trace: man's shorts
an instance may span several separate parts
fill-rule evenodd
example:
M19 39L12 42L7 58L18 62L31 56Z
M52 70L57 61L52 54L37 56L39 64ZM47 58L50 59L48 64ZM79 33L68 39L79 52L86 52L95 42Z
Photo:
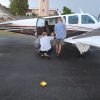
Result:
M58 44L64 45L64 40L62 39L55 39L55 43Z

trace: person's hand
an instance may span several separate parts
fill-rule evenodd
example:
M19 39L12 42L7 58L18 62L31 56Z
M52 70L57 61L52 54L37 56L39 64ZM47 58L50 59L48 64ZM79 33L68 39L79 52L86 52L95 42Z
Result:
M54 38L55 33L53 32L52 31L51 36L53 36Z

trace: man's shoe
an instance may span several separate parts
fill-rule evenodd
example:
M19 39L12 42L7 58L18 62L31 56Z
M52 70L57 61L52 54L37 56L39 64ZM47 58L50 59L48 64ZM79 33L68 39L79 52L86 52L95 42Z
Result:
M44 55L42 54L39 56L44 57Z
M49 55L46 53L44 53L44 57L49 58L51 58L50 55Z

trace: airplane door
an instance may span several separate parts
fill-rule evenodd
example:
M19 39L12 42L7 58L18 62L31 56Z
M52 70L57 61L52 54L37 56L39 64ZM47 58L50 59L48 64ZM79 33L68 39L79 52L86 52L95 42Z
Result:
M37 35L37 36L42 34L43 31L44 33L45 23L45 19L43 18L38 18L36 23Z

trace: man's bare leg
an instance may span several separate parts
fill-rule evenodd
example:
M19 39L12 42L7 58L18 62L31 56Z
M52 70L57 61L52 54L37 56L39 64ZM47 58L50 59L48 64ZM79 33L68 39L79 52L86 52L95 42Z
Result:
M61 50L62 46L63 45L59 44L58 51L58 56L61 52Z
M58 54L59 45L57 43L56 46L56 53Z

